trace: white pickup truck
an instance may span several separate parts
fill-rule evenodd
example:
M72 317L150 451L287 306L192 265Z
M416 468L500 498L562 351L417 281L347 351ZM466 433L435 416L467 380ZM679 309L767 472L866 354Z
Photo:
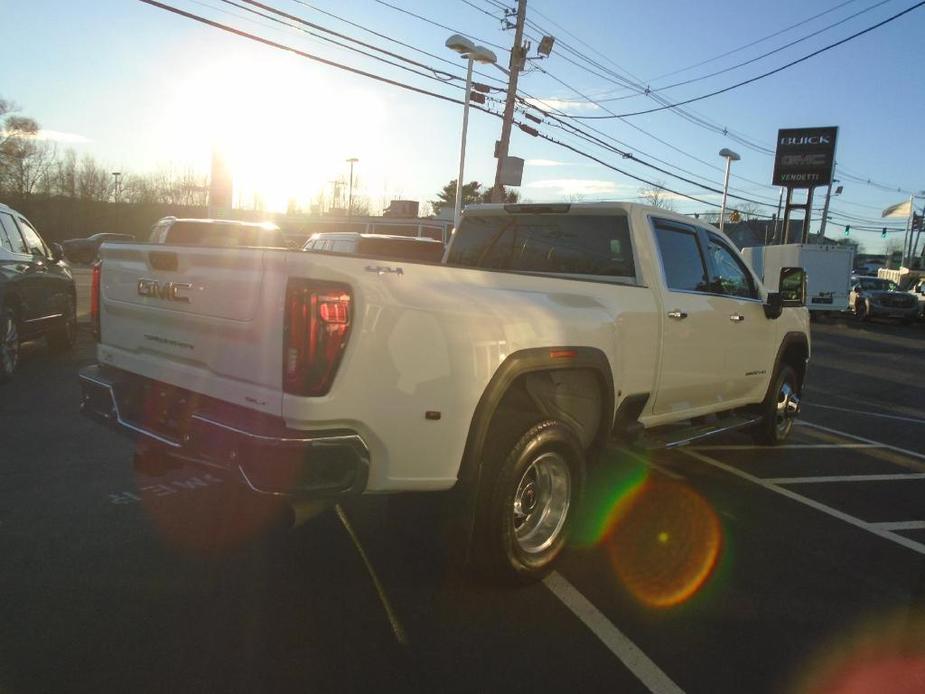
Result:
M540 577L563 548L589 463L612 438L642 446L674 446L727 429L748 428L764 444L786 439L797 411L810 348L804 274L800 268L782 268L779 292L768 292L721 233L688 217L636 204L601 204L487 205L468 208L440 263L389 261L316 252L136 244L104 245L94 276L92 316L98 330L98 364L81 371L83 411L171 457L232 470L251 489L297 500L407 491L458 489L468 557L499 575L523 580Z

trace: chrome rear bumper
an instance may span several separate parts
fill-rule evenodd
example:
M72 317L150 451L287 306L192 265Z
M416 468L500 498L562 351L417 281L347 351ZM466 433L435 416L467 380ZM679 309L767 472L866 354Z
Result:
M81 413L176 459L225 469L239 474L243 483L256 492L305 499L361 493L366 488L370 459L368 448L357 432L342 430L307 432L287 428L281 418L273 417L110 367L94 365L80 371Z

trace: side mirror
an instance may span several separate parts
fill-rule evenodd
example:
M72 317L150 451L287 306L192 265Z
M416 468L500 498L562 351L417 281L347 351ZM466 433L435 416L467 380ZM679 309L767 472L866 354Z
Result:
M782 267L780 273L780 278L778 286L782 301L782 305L786 307L800 307L805 306L806 300L806 274L803 268L799 267Z
M64 252L63 248L61 244L54 241L50 246L51 252L51 260L56 263L62 260L64 256Z
M767 299L763 306L765 316L770 319L778 319L782 313L783 307L783 300L782 295L778 292L768 292Z

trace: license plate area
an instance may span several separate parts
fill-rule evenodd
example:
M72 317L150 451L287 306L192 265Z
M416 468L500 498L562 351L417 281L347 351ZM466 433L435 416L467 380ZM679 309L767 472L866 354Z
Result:
M114 391L121 417L132 425L178 443L182 442L190 430L191 417L197 406L197 395L189 391L158 382L146 381L132 381L115 386Z

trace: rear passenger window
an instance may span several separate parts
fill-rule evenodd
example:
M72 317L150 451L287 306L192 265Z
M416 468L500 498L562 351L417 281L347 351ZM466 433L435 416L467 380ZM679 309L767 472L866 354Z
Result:
M695 231L673 226L666 226L656 222L655 232L667 284L670 289L686 291L708 291L708 280L705 263L700 248Z
M451 245L446 264L457 266L566 275L582 275L635 279L635 270L627 217L623 215L507 214L465 218Z

